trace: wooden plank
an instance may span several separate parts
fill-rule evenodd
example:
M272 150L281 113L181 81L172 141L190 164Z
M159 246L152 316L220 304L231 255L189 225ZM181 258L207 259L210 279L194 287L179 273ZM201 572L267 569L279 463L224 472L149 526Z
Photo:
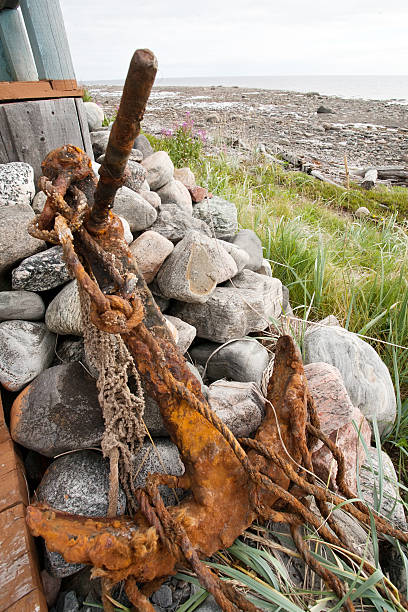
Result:
M41 80L43 81L0 82L0 100L3 102L26 100L47 99L73 97L78 97L82 98L83 93L83 89L78 87L76 80Z
M0 163L6 163L10 161L24 161L33 166L36 180L41 176L41 162L50 151L65 144L72 144L84 149L85 145L78 119L77 110L74 98L65 98L61 99L32 101L6 104L0 105L0 139L3 143L3 148L0 144Z
M94 160L94 156L91 142L90 137L87 118L83 100L76 98L75 101L80 129L81 129L83 144L83 148L92 161Z
M32 591L6 609L7 612L46 612L48 609L44 595L40 589L37 588Z
M64 24L64 21L59 0L21 0L20 4L26 28L38 73L39 79L75 79L75 75Z
M30 81L37 80L38 76L27 35L21 15L19 11L12 9L5 9L0 12L0 37L7 63L12 79L16 81Z
M0 513L15 505L22 503L26 506L29 502L26 481L24 475L24 467L21 460L16 456L13 441L10 439L0 444Z
M25 510L23 505L19 504L0 513L0 549L2 553L0 563L0 610L5 610L36 589L41 590L41 585L33 542L28 530L25 519ZM48 610L43 607L37 610Z

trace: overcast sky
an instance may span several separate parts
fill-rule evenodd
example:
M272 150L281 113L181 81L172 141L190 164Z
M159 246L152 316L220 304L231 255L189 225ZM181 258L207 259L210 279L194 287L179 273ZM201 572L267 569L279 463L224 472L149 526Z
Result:
M137 48L147 47L154 51L159 61L159 77L313 74L408 74L408 0L400 0L225 0L97 0L60 0L76 72L77 80L118 79L125 77L132 52Z

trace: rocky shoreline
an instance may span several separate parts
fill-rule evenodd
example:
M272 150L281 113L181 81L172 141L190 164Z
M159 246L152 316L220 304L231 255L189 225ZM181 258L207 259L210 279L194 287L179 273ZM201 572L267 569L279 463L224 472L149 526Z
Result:
M188 112L196 129L206 132L206 151L217 152L231 148L245 153L246 148L252 149L263 142L274 153L283 151L300 157L333 178L344 180L345 175L344 159L346 155L349 167L396 166L408 169L408 107L397 100L364 100L322 95L316 92L305 93L217 86L205 87L155 87L152 92L143 123L145 131L158 135L183 123ZM101 105L106 115L113 115L119 103L122 86L94 85L86 87L94 100ZM316 112L320 107L332 112Z

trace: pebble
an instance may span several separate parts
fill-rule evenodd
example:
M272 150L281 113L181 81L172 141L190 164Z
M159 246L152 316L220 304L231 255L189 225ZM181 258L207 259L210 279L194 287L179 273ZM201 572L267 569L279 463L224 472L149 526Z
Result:
M140 194L153 208L157 209L157 210L161 208L161 201L160 197L157 192L144 190L140 192Z
M129 224L125 218L119 216L119 218L122 224L124 234L124 238L125 240L128 245L133 241L133 237Z
M8 391L19 391L51 364L54 355L55 341L55 335L49 332L43 323L25 321L21 320L0 322L0 382Z
M164 584L152 595L152 602L163 608L167 608L171 606L173 602L173 594L171 589L168 585Z
M0 291L0 321L5 320L10 320L23 319L27 321L33 321L40 320L44 317L45 307L43 300L40 296L35 293L28 291Z
M55 246L23 260L12 272L12 285L13 289L24 289L28 291L45 291L66 283L70 280L70 276L63 258L61 246Z
M249 256L247 252L230 242L223 240L218 239L219 244L229 253L234 260L237 266L237 273L241 272L244 268L248 267L249 260Z

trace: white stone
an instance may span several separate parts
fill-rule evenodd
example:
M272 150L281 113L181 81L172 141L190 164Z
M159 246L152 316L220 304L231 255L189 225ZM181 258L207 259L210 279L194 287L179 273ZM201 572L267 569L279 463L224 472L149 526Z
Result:
M72 335L83 336L83 329L79 295L76 280L69 283L56 295L47 308L45 318L45 322L49 330L60 335Z
M31 204L31 201L35 194L34 175L33 169L29 164L21 162L12 162L4 164L0 164L0 207L11 206L17 204Z
M179 205L182 209L191 214L192 212L192 199L190 194L187 188L179 181L173 179L159 189L158 188L157 192L161 199L161 204L174 203Z
M177 336L176 344L181 353L185 354L188 349L193 341L196 335L196 331L195 327L181 320L180 318L169 315L164 315L167 322L170 322L177 331Z
M125 186L117 190L112 211L119 216L123 217L128 221L131 232L141 231L151 226L157 218L157 211L139 194Z
M148 230L142 234L130 244L130 249L137 262L139 269L143 275L147 284L152 282L163 263L173 250L174 247L172 242L168 240L163 236L152 230Z
M234 260L221 246L217 241L196 231L189 231L183 239L175 247L173 251L161 268L157 276L157 282L160 290L164 296L187 302L205 302L214 290L217 284L233 277L238 270Z
M147 157L141 162L147 171L147 182L152 190L156 191L162 187L171 180L172 180L174 171L174 166L168 154L163 151L158 151Z
M19 391L52 363L54 354L55 342L55 335L49 332L43 323L16 320L0 323L0 383L10 391Z
M124 217L119 216L120 221L121 221L124 232L124 238L127 244L131 244L133 240L133 236L128 222Z
M89 132L92 132L102 127L102 125L104 118L104 113L102 108L97 104L93 102L89 101L88 102L84 102L84 106L87 118Z

